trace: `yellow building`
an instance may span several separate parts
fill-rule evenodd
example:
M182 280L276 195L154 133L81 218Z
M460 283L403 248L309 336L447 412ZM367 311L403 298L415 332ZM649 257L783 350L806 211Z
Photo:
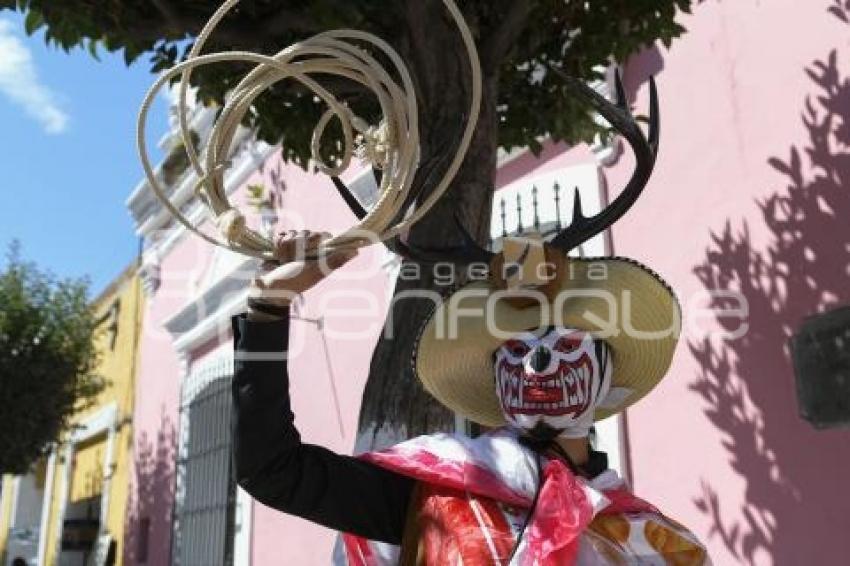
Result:
M0 566L18 566L14 559L23 558L30 566L83 566L122 563L124 531L132 458L132 439L131 422L133 407L137 353L141 329L143 294L135 263L125 270L93 303L98 320L97 344L100 355L97 373L107 379L107 385L94 404L77 414L66 442L55 450L28 475L3 478L0 500Z

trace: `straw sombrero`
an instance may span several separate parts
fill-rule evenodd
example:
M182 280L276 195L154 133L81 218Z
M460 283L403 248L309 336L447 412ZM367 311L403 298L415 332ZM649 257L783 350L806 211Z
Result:
M638 401L660 382L670 366L680 329L680 309L672 290L657 274L634 260L617 257L591 259L568 258L569 277L560 278L560 301L543 301L533 305L520 305L507 294L500 298L492 281L477 281L461 288L436 307L422 328L413 359L414 369L426 390L447 407L482 425L497 426L505 424L493 381L493 353L510 334L556 325L592 332L611 346L614 369L610 394L597 407L595 419L599 420L619 412Z
M631 115L618 74L616 80L617 104L613 104L581 83L553 69L580 96L590 103L625 139L635 152L635 171L618 197L597 215L585 218L577 190L570 224L546 243L538 236L504 239L501 253L493 253L479 247L466 231L461 229L465 242L461 247L438 251L404 250L409 257L433 263L451 261L457 264L488 263L488 278L464 285L435 307L421 329L413 356L413 369L427 390L447 407L482 425L495 426L505 424L496 393L493 374L493 353L507 338L524 331L560 326L591 332L610 346L613 360L612 384L608 395L598 403L594 417L597 421L621 411L641 399L660 382L669 368L680 333L681 310L672 289L660 276L639 262L621 257L577 258L566 255L612 225L634 204L649 179L656 160L658 145L658 105L655 84L650 78L649 134L647 138Z

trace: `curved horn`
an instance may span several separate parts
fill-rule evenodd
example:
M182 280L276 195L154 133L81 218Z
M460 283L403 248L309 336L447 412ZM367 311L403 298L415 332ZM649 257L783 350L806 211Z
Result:
M351 190L343 183L339 177L333 176L331 178L334 185L342 198L354 214L358 220L362 220L366 216L367 212L353 194Z
M632 148L636 158L635 170L627 185L615 200L599 213L591 217L583 216L579 193L576 190L572 222L551 241L550 245L567 252L608 228L628 211L638 198L650 178L657 156L659 136L659 126L657 90L654 78L650 78L649 137L645 137L643 132L632 115L626 98L619 71L615 71L615 80L617 100L614 105L583 82L567 75L556 68L548 67L565 81L567 85L586 101L616 129L627 141Z

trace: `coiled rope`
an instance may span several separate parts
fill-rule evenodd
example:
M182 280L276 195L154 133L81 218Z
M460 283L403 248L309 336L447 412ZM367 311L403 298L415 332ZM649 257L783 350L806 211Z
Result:
M228 157L237 129L256 98L275 83L287 79L298 81L323 101L327 108L314 129L311 144L312 160L320 171L329 175L338 175L349 167L353 156L357 155L383 172L378 201L360 222L324 243L328 251L358 247L397 236L423 217L447 189L462 163L476 126L481 102L481 73L478 53L470 31L453 0L442 0L458 27L470 60L472 88L468 118L454 158L439 183L427 199L395 225L390 225L401 209L410 190L419 162L418 106L410 74L398 53L386 42L369 33L344 29L321 33L270 56L244 51L236 51L200 54L218 24L240 0L226 0L205 25L185 61L179 63L158 78L144 98L137 121L137 143L142 165L150 187L169 212L188 229L210 243L254 257L273 259L274 241L247 226L245 216L229 202L224 182L225 172L229 166ZM213 237L191 223L170 200L155 173L146 146L146 124L150 107L161 88L180 75L178 108L179 128L190 163L199 180L194 190L210 212L222 238ZM225 105L213 126L202 156L198 154L190 134L187 101L191 73L199 67L223 62L251 63L255 66L228 95ZM336 75L355 81L371 91L379 103L382 117L379 123L370 125L313 79L312 75ZM335 119L341 124L343 147L338 164L326 164L320 154L320 146L326 127ZM364 45L385 55L391 62L400 84L364 49Z

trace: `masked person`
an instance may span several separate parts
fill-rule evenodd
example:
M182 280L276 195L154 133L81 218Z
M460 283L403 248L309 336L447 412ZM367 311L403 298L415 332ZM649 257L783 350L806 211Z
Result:
M379 452L352 458L301 442L290 406L285 352L288 344L287 295L304 292L324 276L317 261L296 262L277 270L271 284L257 286L249 314L235 317L235 460L239 484L263 504L343 532L350 564L583 564L708 564L705 550L691 533L647 503L631 495L615 472L608 470L605 455L592 449L587 437L594 420L617 413L647 393L666 372L676 343L675 329L678 307L670 290L652 271L625 259L567 260L572 270L555 285L584 291L564 300L564 312L555 317L550 305L529 304L529 293L507 294L492 305L491 329L483 318L466 314L484 305L494 294L474 292L490 287L490 282L473 283L448 298L422 328L413 365L426 388L445 405L477 423L498 427L476 439L445 434L420 437ZM610 328L608 338L599 339L600 329L588 330L587 321L601 318L609 297L618 297L625 289L633 293L629 324L654 337L638 338ZM384 559L377 541L401 546L401 556ZM330 268L342 266L352 255L341 253L327 257ZM601 282L590 279L594 264L607 273ZM437 327L455 319L456 337Z
M416 374L428 392L452 411L490 430L476 439L457 434L435 434L415 438L379 452L350 457L302 442L293 422L284 352L288 349L288 297L308 290L328 272L315 261L290 262L254 284L247 314L233 318L236 358L233 386L235 407L234 454L238 483L261 503L343 532L349 565L491 565L582 566L636 564L694 566L710 563L705 550L695 536L647 502L632 495L601 453L593 450L588 439L593 422L621 412L647 394L667 373L678 338L680 310L672 290L658 275L637 262L623 258L574 258L566 254L612 224L633 204L649 177L657 148L657 117L653 84L648 141L622 103L615 108L593 94L589 100L624 136L636 152L636 169L630 181L614 202L593 218L584 218L577 198L572 223L548 242L533 239L505 240L498 255L474 246L468 236L465 248L443 253L406 251L424 262L487 263L488 279L470 282L437 304L419 332L412 362ZM278 246L281 260L290 261L292 248L316 246L321 235L304 234L285 237ZM326 258L329 268L338 267L354 256L339 251ZM384 542L401 549L388 554Z

